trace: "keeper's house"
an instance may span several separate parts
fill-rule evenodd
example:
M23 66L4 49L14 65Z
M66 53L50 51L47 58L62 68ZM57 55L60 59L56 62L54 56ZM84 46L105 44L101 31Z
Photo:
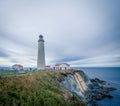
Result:
M16 64L12 66L13 71L14 70L19 70L17 71L22 70L23 70L23 66L19 64Z
M54 69L55 70L68 70L70 67L70 65L66 63L56 63Z

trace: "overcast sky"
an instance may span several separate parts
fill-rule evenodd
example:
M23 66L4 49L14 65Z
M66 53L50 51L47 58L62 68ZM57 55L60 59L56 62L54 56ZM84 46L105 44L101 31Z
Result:
M37 62L37 53L38 39L40 34L44 35L45 45L46 65L53 65L58 62L66 62L73 66L81 66L79 67L88 66L120 66L120 0L0 0L0 66L10 66L17 63L21 64L24 66L36 66Z

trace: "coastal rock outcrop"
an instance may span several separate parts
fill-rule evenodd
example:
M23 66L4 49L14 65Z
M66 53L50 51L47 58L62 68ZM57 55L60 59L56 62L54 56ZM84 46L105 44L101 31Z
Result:
M64 72L62 71L60 72L62 76L63 74L64 78L60 83L61 86L66 89L73 93L73 95L74 95L81 99L87 103L94 103L95 105L95 101L98 100L102 100L104 98L112 98L113 96L109 94L109 91L116 90L116 88L110 87L106 87L104 86L106 82L97 78L93 79L90 79L88 75L86 75L83 71L79 70L80 71L64 71Z

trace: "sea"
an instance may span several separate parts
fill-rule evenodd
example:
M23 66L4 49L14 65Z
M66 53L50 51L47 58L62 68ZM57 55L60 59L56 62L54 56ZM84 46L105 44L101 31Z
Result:
M97 102L98 106L120 106L120 67L81 67L83 68L78 68L84 71L90 78L98 78L107 82L106 86L118 88L116 89L118 90L112 91L109 93L114 97L110 99L106 98L102 100L98 101Z

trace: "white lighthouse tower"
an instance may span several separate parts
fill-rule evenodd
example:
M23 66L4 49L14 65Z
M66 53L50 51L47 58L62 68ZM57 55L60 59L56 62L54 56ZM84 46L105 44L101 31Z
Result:
M44 40L42 35L39 36L38 45L38 51L37 64L37 69L39 70L40 69L44 69L45 67L45 55L44 44Z

